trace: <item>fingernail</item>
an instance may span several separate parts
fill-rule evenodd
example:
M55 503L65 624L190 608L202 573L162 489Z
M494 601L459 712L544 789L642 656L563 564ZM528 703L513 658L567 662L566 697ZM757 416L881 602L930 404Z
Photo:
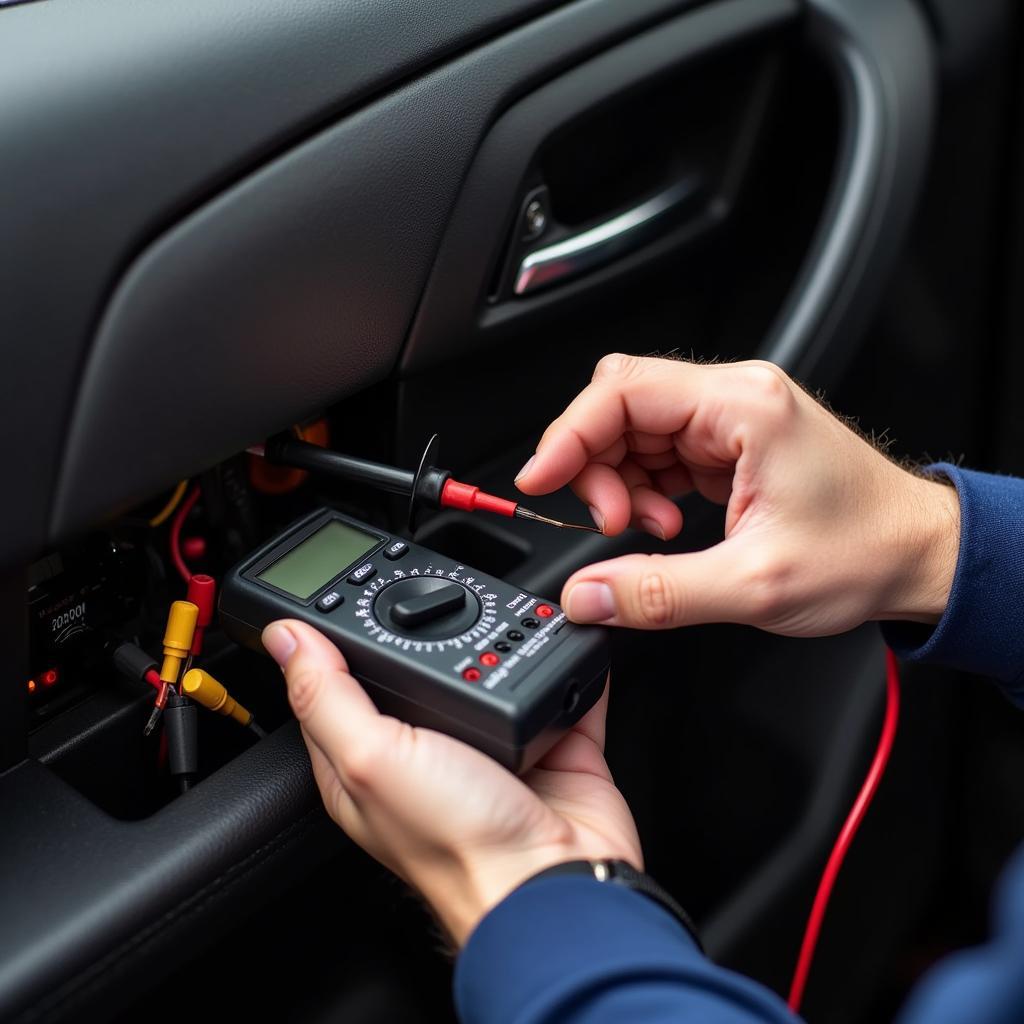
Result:
M665 533L660 523L652 518L645 518L640 520L642 526L645 531L656 536L661 540L665 540Z
M603 534L605 527L605 519L602 513L594 506L588 506L590 513L595 524Z
M283 669L298 645L294 636L286 626L276 623L272 623L263 631L262 638L263 646L272 657Z
M515 481L517 481L526 475L530 470L536 459L536 455L532 455L515 477Z
M616 611L613 592L610 586L603 582L582 582L575 585L567 595L566 610L569 618L578 623L601 622L613 617Z

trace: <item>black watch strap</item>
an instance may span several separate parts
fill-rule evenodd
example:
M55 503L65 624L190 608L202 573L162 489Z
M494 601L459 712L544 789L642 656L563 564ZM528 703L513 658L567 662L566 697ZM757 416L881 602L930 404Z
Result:
M679 921L703 952L703 947L692 919L671 895L650 876L621 859L603 859L591 860L581 859L561 863L545 869L530 877L522 885L547 877L575 875L589 876L600 882L618 885L643 894L658 904Z

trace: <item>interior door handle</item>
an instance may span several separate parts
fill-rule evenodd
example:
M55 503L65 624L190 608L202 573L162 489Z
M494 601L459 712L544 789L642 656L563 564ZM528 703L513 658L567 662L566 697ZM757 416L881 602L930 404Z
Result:
M522 260L515 275L514 293L519 296L527 295L542 287L574 277L607 263L613 259L637 248L666 230L673 223L679 208L697 192L700 186L700 177L693 174L631 209L593 227L527 254Z

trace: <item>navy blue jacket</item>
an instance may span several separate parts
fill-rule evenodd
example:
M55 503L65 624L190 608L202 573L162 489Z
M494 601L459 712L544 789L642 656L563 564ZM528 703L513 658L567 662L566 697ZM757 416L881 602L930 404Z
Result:
M544 878L517 889L482 920L459 957L455 978L455 999L463 1024L669 1024L752 1024L795 1020L781 999L758 983L712 964L671 916L647 897L580 876ZM886 624L886 639L903 659L954 667L994 677L1014 702L1024 707L1024 481L975 473L940 463L959 491L962 529L958 563L947 612L936 627ZM914 992L900 1019L901 1024L991 1024L1024 1020L1024 852L1019 852L1004 876L996 908L993 937L987 945L957 954L939 965Z

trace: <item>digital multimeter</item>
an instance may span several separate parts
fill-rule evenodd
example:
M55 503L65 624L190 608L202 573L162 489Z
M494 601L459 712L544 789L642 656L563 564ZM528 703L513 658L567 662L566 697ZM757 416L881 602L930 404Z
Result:
M220 615L224 630L236 641L262 653L261 629L278 618L296 618L315 626L343 651L351 669L382 711L418 726L432 728L469 743L517 773L527 769L596 702L602 692L609 664L609 645L605 629L571 624L559 606L403 539L395 538L332 510L323 509L294 524L230 572L221 590Z

